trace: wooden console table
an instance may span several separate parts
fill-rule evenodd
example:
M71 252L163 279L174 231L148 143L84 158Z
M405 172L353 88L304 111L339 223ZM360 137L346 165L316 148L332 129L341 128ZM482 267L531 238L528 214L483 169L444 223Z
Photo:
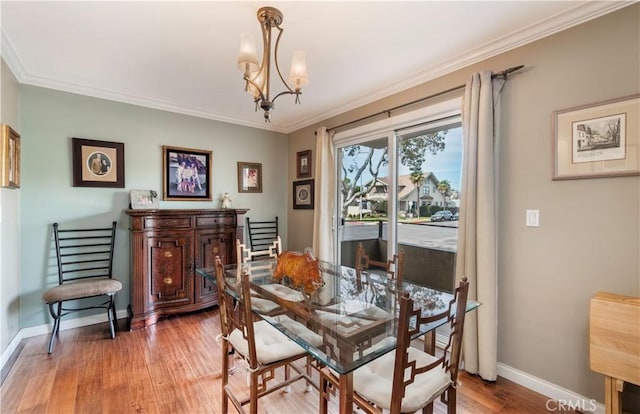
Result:
M195 274L195 268L214 266L214 258L219 255L225 264L235 263L235 239L243 240L244 228L244 214L249 210L243 209L209 209L187 210L170 209L146 210L129 210L125 211L130 217L131 271L131 303L129 311L129 325L131 330L142 328L155 323L160 317L203 309L217 304L217 289L209 280Z
M605 375L605 405L607 414L621 413L621 394L625 382L640 385L640 298L625 296L602 292L598 292L591 300L590 307L590 366L592 370Z

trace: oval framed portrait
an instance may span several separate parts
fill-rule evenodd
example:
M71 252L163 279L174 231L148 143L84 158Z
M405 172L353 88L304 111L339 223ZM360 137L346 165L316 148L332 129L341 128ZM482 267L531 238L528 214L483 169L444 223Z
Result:
M293 183L293 209L314 209L314 180L309 180L297 181Z

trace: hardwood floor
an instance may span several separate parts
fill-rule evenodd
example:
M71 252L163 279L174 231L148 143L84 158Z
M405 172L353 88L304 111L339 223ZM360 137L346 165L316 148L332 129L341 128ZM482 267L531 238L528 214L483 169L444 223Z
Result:
M61 332L52 356L47 354L47 334L26 339L22 350L1 388L0 413L50 413L54 414L83 413L220 413L220 347L215 337L220 333L218 308L162 320L155 325L135 332L120 330L115 340L110 340L106 323ZM547 411L545 406L547 398L502 378L494 383L488 383L475 376L462 372L458 392L458 414L500 413L536 414ZM260 400L259 411L263 413L318 413L318 394L316 390L304 393L304 382L294 384L290 393L276 392ZM247 390L242 363L237 361L238 370L230 378L238 393ZM438 401L434 408L434 413L445 413L445 406ZM330 412L337 413L337 398L332 398Z

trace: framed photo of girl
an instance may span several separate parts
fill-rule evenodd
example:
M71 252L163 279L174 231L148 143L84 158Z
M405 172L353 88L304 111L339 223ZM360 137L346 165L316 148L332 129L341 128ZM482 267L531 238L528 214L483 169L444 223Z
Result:
M238 188L238 193L262 193L262 163L237 162Z
M210 151L187 148L167 146L162 146L163 150L163 200L184 201L212 201L211 181L212 171L212 152Z

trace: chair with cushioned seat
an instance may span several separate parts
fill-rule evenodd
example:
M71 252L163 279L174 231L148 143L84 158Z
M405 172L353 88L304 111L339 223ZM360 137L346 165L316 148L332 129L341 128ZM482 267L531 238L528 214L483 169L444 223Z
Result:
M398 322L398 333L396 339L390 337L382 340L398 341L395 351L389 352L357 369L353 373L354 403L368 413L380 413L382 409L389 410L391 414L410 413L420 410L424 413L433 413L433 401L439 397L447 405L448 413L456 413L456 390L469 282L464 278L457 287L446 311L433 315L421 308L414 309L414 303L407 292L400 298L400 314ZM431 323L436 321L449 322L451 327L451 334L441 357L436 357L411 346L411 340L417 335L420 324ZM335 373L326 368L322 368L320 378L320 395L321 413L326 413L332 387L337 388L339 380ZM370 351L376 348L375 344Z
M239 413L245 413L243 406L249 404L249 412L254 414L258 413L258 399L280 389L287 387L292 383L299 380L306 380L308 384L312 383L311 378L291 363L307 356L306 351L296 343L274 327L265 320L255 320L252 308L252 298L249 283L249 274L243 271L240 276L235 275L226 275L220 258L216 257L215 264L220 318L221 322L222 356L222 403L221 412L228 413L228 404L230 400ZM241 399L236 396L228 381L229 371L229 353L233 348L246 362L249 380L249 397ZM281 315L278 323L285 323L301 335L308 335L308 340L318 344L322 343L322 338L298 322ZM276 379L275 369L285 367L285 379L269 388L267 383ZM292 378L289 374L288 366L297 373ZM237 306L234 306L233 300L237 301Z
M114 221L111 227L99 228L78 228L60 229L58 222L53 224L53 230L55 242L58 276L58 285L46 291L41 298L47 304L54 323L48 346L48 353L52 353L55 340L59 332L61 318L71 312L97 308L106 309L110 330L111 338L115 338L115 325L117 320L114 300L116 293L122 289L122 283L113 277L112 271L116 229L117 222ZM63 302L92 298L106 296L106 301L88 306L80 307L63 307Z

